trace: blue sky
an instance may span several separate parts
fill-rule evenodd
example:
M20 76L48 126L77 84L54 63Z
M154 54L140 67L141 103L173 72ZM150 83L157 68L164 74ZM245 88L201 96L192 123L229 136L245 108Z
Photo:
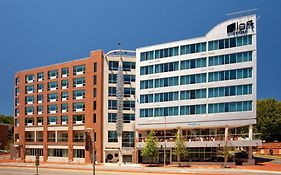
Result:
M123 49L133 49L144 46L184 39L205 35L215 25L229 18L226 14L233 12L257 8L257 16L261 16L257 23L258 45L258 85L257 94L258 98L274 98L281 100L281 30L281 1L275 0L268 1L254 0L243 0L229 1L221 0L213 1L199 0L193 1L187 0L100 0L24 0L0 0L0 80L1 84L0 97L0 114L13 114L13 104L14 94L13 79L15 72L26 69L87 57L91 50L102 49L106 51L116 49L119 41Z

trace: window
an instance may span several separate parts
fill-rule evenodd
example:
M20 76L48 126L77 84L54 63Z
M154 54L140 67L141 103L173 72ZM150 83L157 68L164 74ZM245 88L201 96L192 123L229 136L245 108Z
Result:
M27 86L25 87L26 93L27 94L35 93L34 92L34 86L32 85Z
M93 77L93 84L96 85L97 83L97 76L95 74Z
M73 99L76 99L74 100L79 99L84 99L85 97L85 90L74 90L73 93Z
M85 111L85 104L82 102L76 102L78 103L73 103L73 112L80 112Z
M58 97L57 93L51 93L53 94L48 94L48 102L57 102L58 101Z
M64 113L68 112L68 104L66 103L62 104L61 105L61 112Z
M37 124L38 126L42 126L43 124L43 117L37 117ZM43 142L43 137L42 140Z
M84 142L84 131L73 131L73 142Z
M37 95L37 103L43 103L43 95Z
M118 70L119 62L117 61L109 61L109 70Z
M206 50L206 42L202 42L204 43L199 43L187 45L184 45L180 47L181 49L181 55L190 54L194 53L205 52Z
M168 92L166 93L157 93L153 96L155 96L154 98L154 102L161 102L170 101L174 101L178 100L178 92ZM142 101L141 102L142 104Z
M56 81L54 82L49 82L48 85L48 91L51 91L59 89L58 88L58 82Z
M48 105L47 108L48 113L52 113L51 114L59 112L58 111L58 105Z
M118 142L117 132L115 131L108 131L108 142Z
M38 84L37 87L37 91L39 92L43 92L44 90L44 85L42 84Z
M205 114L206 112L206 105L192 105L188 106L180 106L180 115L190 115L201 114Z
M43 149L41 148L42 149L38 148L25 148L26 152L26 155L31 156L37 156L35 155L43 156Z
M19 88L15 88L15 95L19 95Z
M131 71L131 69L135 69L135 62L128 62L124 61L123 64L123 71Z
M37 106L37 114L43 114L43 106Z
M153 113L153 108L149 108L147 109L140 109L140 116L141 118L146 117L153 117L154 116Z
M85 150L83 149L73 149L73 157L76 158L85 158Z
M28 126L33 126L34 124L34 118L25 118L25 125Z
M117 75L115 74L109 74L109 81L108 79L109 83L117 83Z
M19 114L19 109L17 107L15 110L15 116L18 116Z
M155 109L154 113L154 117L158 117L169 116L177 116L178 114L178 106L174 106L176 107L169 107L155 108L154 111Z
M150 51L146 52L142 52L140 57L140 61L143 61L150 60L154 59L154 51Z
M68 80L62 80L61 83L62 89L67 89L69 84Z
M68 124L68 116L67 115L63 115L62 117L61 115L61 119L62 125Z
M33 115L34 113L34 107L25 107L25 115Z
M37 81L43 81L44 79L44 73L43 72L39 72L37 75Z
M153 80L143 80L145 81L140 81L140 89L146 89L153 88Z
M81 87L85 86L85 78L77 78L73 79L73 87Z
M132 131L124 131L122 135L122 147L134 147L134 132Z
M69 68L62 68L61 71L61 77L68 77L69 73Z
M169 63L159 64L155 65L155 73L169 72L173 71L177 71L179 67L179 62L171 62Z
M223 49L227 48L238 47L247 45L251 45L252 43L252 35L246 35L244 36L234 37L227 39L223 39L219 40L211 41L208 42L208 49L209 51L214 50Z
M252 51L250 52L243 52L232 54L209 57L209 66L214 66L218 65L231 64L243 62L252 61Z
M53 157L68 157L68 149L48 149L48 156Z
M219 103L209 104L208 107L208 113L217 113L234 112L241 112L242 110L245 111L251 111L252 109L252 101L239 101L237 102Z
M26 96L25 99L25 104L33 104L34 102L34 96Z
M146 66L140 67L140 75L154 74L152 73L154 73L154 66L152 65L150 66Z
M34 82L34 74L30 74L32 75L27 75L25 76L26 82L26 83L30 83Z
M130 84L131 82L135 82L135 75L131 75L125 74L124 77L124 84Z
M15 80L15 85L19 85L19 81L20 83L19 78L20 77L16 77Z
M95 61L94 66L94 72L97 72L97 63Z
M221 81L228 80L238 79L247 78L251 78L252 76L252 68L244 68L242 69L237 69L224 71L214 72L209 72L209 82Z
M178 77L167 77L169 78L165 78L155 79L155 88L163 87L174 86L178 85Z
M95 98L97 94L96 89L95 87L93 90L93 97Z
M15 98L15 105L18 106L19 104L19 98Z
M48 79L54 79L58 78L58 70L50 70L52 71L48 71Z
M73 124L84 124L85 122L85 116L83 115L73 115Z
M203 67L206 67L206 58L196 58L198 59L187 60L181 61L181 70L187 69L191 69Z
M206 89L196 89L198 90L193 90L181 91L180 94L180 99L183 100L195 99L206 98ZM210 91L209 92L210 94Z
M180 81L181 85L190 84L205 83L206 81L206 73L201 73L203 74L198 74L188 75L182 76L180 77Z
M68 100L68 92L62 92L61 95L62 101L64 101Z
M77 65L79 66L74 66L73 69L73 75L79 75L84 74L86 69L85 65Z
M57 116L48 116L48 125L56 125L57 123Z

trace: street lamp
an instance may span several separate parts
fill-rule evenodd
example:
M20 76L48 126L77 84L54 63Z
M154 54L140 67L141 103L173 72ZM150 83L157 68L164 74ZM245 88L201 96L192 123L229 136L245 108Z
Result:
M92 143L93 147L92 151L92 155L93 157L92 156L93 164L93 175L95 175L95 134L94 133L96 132L93 132L93 136ZM89 131L87 132L94 131L94 129L92 128L87 128L85 129ZM85 138L88 140L90 136L88 134L88 138Z

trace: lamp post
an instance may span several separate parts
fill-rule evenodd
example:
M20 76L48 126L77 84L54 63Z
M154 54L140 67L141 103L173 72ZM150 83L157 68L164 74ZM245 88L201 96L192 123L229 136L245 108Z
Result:
M95 175L95 134L94 133L95 133L93 128L87 128L85 129L89 131L87 132L93 131L93 135L92 143L93 147L92 152L93 168L93 175Z

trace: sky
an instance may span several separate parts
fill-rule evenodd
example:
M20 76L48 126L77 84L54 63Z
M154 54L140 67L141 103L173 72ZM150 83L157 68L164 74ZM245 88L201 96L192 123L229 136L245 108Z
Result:
M88 57L92 50L102 49L106 52L118 48L119 41L122 48L134 50L139 47L203 36L215 25L229 18L226 14L234 12L257 8L256 14L259 18L257 24L257 53L258 71L257 94L258 99L265 98L273 98L281 100L281 17L281 0L237 0L233 1L219 0L206 1L202 0L80 0L0 0L0 114L13 115L14 111L14 76L17 71Z

